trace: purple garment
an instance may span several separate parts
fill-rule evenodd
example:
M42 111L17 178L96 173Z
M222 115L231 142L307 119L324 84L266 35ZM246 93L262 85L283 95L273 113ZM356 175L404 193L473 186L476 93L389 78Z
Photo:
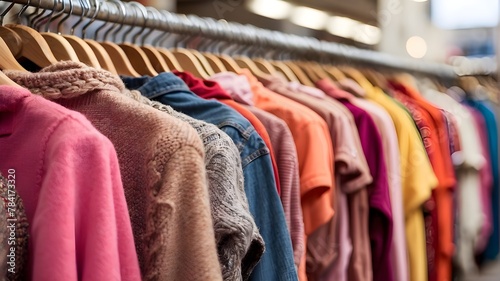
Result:
M370 211L369 220L369 230L372 249L372 257L373 281L389 281L393 280L391 255L392 239L392 210L390 200L387 172L384 157L382 142L379 132L371 116L365 111L354 105L345 99L341 99L340 101L353 113L360 137L363 150L369 166L373 181L368 187Z
M493 230L493 218L491 198L493 183L493 178L491 172L491 160L489 150L486 124L485 120L481 113L474 108L467 106L466 107L472 115L478 131L481 142L482 153L485 158L485 165L479 170L480 176L481 192L481 205L484 217L484 222L481 228L480 234L475 246L476 253L482 253L486 247Z
M373 276L373 281L391 281L395 279L392 271L391 249L393 243L392 238L393 231L392 212L389 190L388 176L384 156L382 141L380 134L375 123L369 113L351 103L348 99L341 95L342 91L339 91L339 101L353 114L360 137L361 143L370 171L373 181L368 187L370 212L369 215L369 231L371 243Z

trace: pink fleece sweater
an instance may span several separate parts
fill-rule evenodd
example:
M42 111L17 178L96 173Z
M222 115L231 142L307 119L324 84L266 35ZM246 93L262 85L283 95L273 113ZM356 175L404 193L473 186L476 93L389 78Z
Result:
M11 181L23 200L29 223L29 272L30 280L68 281L73 280L141 280L139 267L115 149L109 140L100 133L81 115L20 88L0 86L0 172Z

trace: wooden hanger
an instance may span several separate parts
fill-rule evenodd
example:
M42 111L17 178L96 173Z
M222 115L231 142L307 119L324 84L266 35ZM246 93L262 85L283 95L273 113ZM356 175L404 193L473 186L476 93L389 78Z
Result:
M161 54L155 47L147 45L140 47L146 55L151 63L155 70L160 73L163 72L168 72L171 70L170 69L167 63L164 58Z
M101 45L96 41L89 39L85 39L85 41L88 45L93 51L98 61L100 66L104 69L112 73L117 75L118 73L110 56L102 45Z
M388 83L386 78L378 72L368 68L367 68L362 71L361 71L367 79L371 84L380 88L383 89L387 88Z
M276 70L284 75L288 80L288 81L292 81L299 82L298 78L295 75L288 66L281 61L270 61L270 64L272 64Z
M9 28L0 25L0 38L2 38L14 57L16 57L20 56L22 49L22 40L18 34L16 32Z
M6 26L11 29L17 33L21 39L23 43L23 47L20 56L28 59L34 63L38 66L42 68L49 66L58 62L51 49L42 35L33 29L23 25L12 24Z
M2 38L0 36L0 50L2 50L0 53L0 69L5 70L15 70L26 71L17 61L16 59L11 52L9 48Z
M205 79L209 79L210 76L205 70L197 58L190 52L185 49L181 48L177 48L177 49L171 51L174 56L184 70L189 72L195 76L199 78Z
M213 69L208 61L203 54L196 50L192 49L186 49L187 51L192 53L195 56L202 66L207 74L210 76L214 75L216 73Z
M220 59L216 56L210 53L205 53L207 52L203 53L202 53L212 68L216 73L227 72L227 70L226 68Z
M355 81L363 88L368 92L368 91L372 92L374 87L370 82L358 69L348 66L343 66L341 69L344 74L349 77Z
M89 66L93 67L97 69L101 69L101 66L97 57L95 53L88 43L82 39L76 36L72 35L62 35L70 44L73 48L78 57L81 62Z
M297 66L301 69L311 82L315 84L317 82L322 79L316 72L314 68L312 67L310 63L301 61L299 61L295 62L296 67Z
M54 33L46 32L41 32L40 34L45 40L52 51L57 60L62 61L69 61L78 62L80 61L75 51L69 42L65 38L60 35Z
M324 65L323 67L331 79L338 82L343 80L348 78L346 76L341 70L340 70L336 67L332 65Z
M243 70L241 68L232 57L229 56L224 54L219 54L221 55L215 55L216 57L220 59L220 60L223 64L227 70L235 73L239 73Z
M112 42L107 41L105 42L101 42L100 44L106 51L110 57L113 63L116 68L117 73L120 75L136 77L141 77L142 75L137 72L132 65L130 61L122 48L116 44Z
M249 69L252 74L257 77L264 77L269 74L267 74L265 73L257 67L253 61L249 58L244 56L239 56L241 57L237 57L234 59L235 61L240 67Z
M171 70L184 71L184 69L181 64L177 61L177 58L173 55L171 51L165 48L159 47L156 48L160 54L164 59L167 65Z
M147 75L153 77L158 75L158 72L154 68L151 63L149 59L142 49L138 46L134 44L126 43L122 43L118 46L123 50L134 67L134 69L143 75Z
M319 79L320 80L325 79L332 80L330 76L320 64L316 62L310 62L306 63L310 66L311 71L315 73L315 74Z
M283 61L284 64L288 66L298 79L300 83L307 86L313 87L315 86L314 84L299 66L297 66L294 62L288 61Z
M272 64L271 65L268 61L261 58L256 58L252 60L258 68L262 71L267 74L272 74L277 72L277 71Z

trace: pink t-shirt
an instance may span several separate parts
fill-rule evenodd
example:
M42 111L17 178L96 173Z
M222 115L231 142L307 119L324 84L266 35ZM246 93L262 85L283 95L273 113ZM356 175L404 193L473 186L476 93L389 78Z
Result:
M130 219L124 194L116 152L110 141L95 129L84 116L33 94L24 89L5 86L0 87L0 172L11 181L23 200L29 223L29 279L58 281L77 280L141 280L137 254L135 248Z
M361 98L357 98L352 95L345 95L352 103L368 112L372 117L378 128L381 134L388 177L390 190L393 224L393 245L391 249L392 262L392 266L394 274L394 280L408 281L408 274L407 251L405 233L405 227L402 194L402 189L400 165L400 158L398 146L398 140L395 127L390 115L380 106L370 101ZM348 82L340 84L347 91L356 91L356 94L363 96L364 95L359 93L364 91L358 86L358 90L354 84L353 80L352 83Z

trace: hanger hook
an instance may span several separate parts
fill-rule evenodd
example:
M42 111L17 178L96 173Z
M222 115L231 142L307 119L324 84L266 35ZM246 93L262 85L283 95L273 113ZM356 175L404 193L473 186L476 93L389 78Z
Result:
M133 30L136 26L137 21L139 18L138 14L135 12L140 11L142 14L142 16L144 20L142 27L136 34L132 36L132 43L136 44L136 41L139 35L143 33L146 28L148 21L148 11L143 5L139 3L134 1L135 2L129 2L129 6L134 7L134 15L135 13L134 23L131 27L127 33L127 34Z
M164 33L159 36L154 40L153 39L152 45L157 47L162 46L165 42L172 34L173 33L167 32L165 31ZM168 24L170 23L169 20L170 13L168 11L162 10L161 10L159 14L160 16L160 23L159 27L161 27L162 24Z
M159 19L160 21L160 13L156 8L149 6L151 7L146 7L146 9L148 13L150 12L152 13L153 23L149 29L149 31L142 37L141 44L142 45L144 46L146 43L147 38L158 28L160 24ZM134 38L134 42L136 39L137 38Z
M52 22L61 16L65 13L65 6L66 8L65 0L62 0L62 5L61 10L57 12L58 13L52 15L52 16L49 20L46 25L46 31L49 31L49 27ZM59 30L59 29L57 29L57 31L60 35ZM59 22L58 25L57 27L59 27Z
M90 9L90 3L87 1L83 0L79 0L80 4L81 4L82 12L78 21L71 27L70 32L71 35L74 35L74 32L77 26L81 24L84 19L84 17L86 17ZM86 5L89 4L88 6Z
M107 30L106 35L105 33L106 38L109 33L113 30L114 30L116 26L120 23L117 30L114 33L112 39L113 42L116 42L116 37L118 33L122 30L125 20L127 16L127 12L124 3L118 0L110 0L114 3L117 4L118 9L119 7L118 14L118 18L111 29Z
M73 1L69 1L69 11L66 16L64 16L58 24L57 27L57 33L59 34L63 33L61 31L63 23L67 21L68 18L72 16L73 12ZM64 3L65 0L63 0Z
M29 6L31 2L31 0L28 0L26 4L22 7L17 15L18 21L19 23L23 22L21 20L21 18ZM1 22L0 25L2 25ZM3 21L3 18L2 19Z
M6 9L6 10L1 13L0 16L0 25L4 26L3 25L3 23L5 15L11 10L16 3L14 2L12 2Z
M36 14L31 20L31 26L29 27L35 28L36 24L38 24L38 19L43 16L43 15L47 10L48 9L43 9L40 13ZM41 0L39 0L38 5L36 11L40 10L41 8L40 9Z
M47 32L48 32L49 28L49 26L53 20L53 18L57 10L56 9L57 6L60 0L54 0L54 4L50 13L40 19L39 22L40 24L45 21L44 31ZM63 2L63 12L64 10L64 0Z
M40 9L40 4L41 0L38 0L38 5L33 5L33 7L37 6L36 7L30 14L26 16L27 20L27 25L31 27L33 22L33 19L37 16Z
M125 5L128 6L127 8L131 7L132 9L130 11L131 17L133 17L132 23L129 26L122 34L122 41L120 42L125 42L126 40L127 35L131 33L131 32L134 28L137 22L138 17L137 8L138 8L136 4L133 4L136 2L126 2ZM120 29L120 31L124 24L124 20L121 25ZM124 19L126 18L124 15Z
M101 4L102 0L93 0L94 12L89 22L83 26L82 31L82 38L85 39L86 37L86 32L89 26L95 21L97 16L100 11L101 7Z
M102 22L104 23L98 27L95 31L94 39L97 40L98 40L98 35L101 31L109 22L110 15L114 15L116 13L114 13L115 11L108 8L107 11L106 15L106 19ZM111 2L116 5L115 6L117 9L118 7L119 6L115 3ZM103 5L107 3L108 2L102 2ZM105 39L105 37L103 37L103 42Z

